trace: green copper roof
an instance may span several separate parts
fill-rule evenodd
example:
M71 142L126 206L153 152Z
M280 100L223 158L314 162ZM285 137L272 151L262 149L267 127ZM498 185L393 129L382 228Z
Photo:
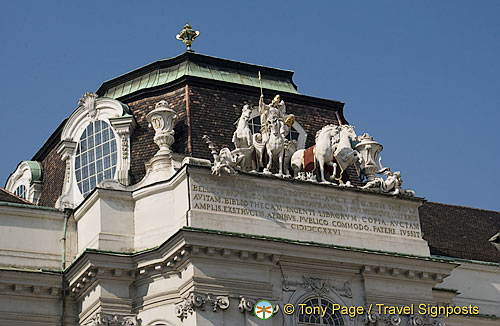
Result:
M26 161L26 162L30 168L31 174L31 180L32 184L34 182L42 181L42 167L40 163L36 161Z
M172 82L186 76L202 78L211 80L231 83L259 88L260 84L258 76L260 70L262 77L262 87L271 90L298 94L297 88L292 79L293 73L292 71L283 70L228 60L199 54L190 52L187 52L176 57L155 62L106 82L101 86L97 92L99 95L116 99L140 90L151 88Z

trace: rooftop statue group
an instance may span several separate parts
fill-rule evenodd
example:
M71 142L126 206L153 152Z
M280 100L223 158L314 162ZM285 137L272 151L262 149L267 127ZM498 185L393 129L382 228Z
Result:
M249 105L244 105L234 133L232 139L235 149L231 150L226 147L218 151L207 135L203 136L209 148L214 159L212 170L212 174L217 175L225 174L232 175L238 171L260 173L286 178L292 178L291 171L294 178L302 180L342 186L352 186L346 178L345 170L353 165L361 178L367 181L361 188L377 192L399 195L414 196L414 191L401 189L402 181L400 171L391 172L390 168L383 168L380 158L377 165L377 158L383 147L367 134L357 136L352 125L343 125L339 119L339 125L331 124L327 125L317 132L314 146L307 149L297 149L297 141L287 138L295 121L295 115L287 114L285 102L277 94L269 105L264 102L262 94L259 100L258 111L260 115L261 127L260 132L253 134L249 126L252 109Z

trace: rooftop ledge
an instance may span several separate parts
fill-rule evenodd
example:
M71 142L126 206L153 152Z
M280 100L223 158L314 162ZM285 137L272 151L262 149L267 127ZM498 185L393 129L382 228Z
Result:
M241 173L235 176L211 176L209 167L186 164L169 179L130 191L96 188L75 211L75 218L79 230L93 228L97 234L79 233L79 253L88 248L116 251L133 252L158 246L168 237L184 227L188 227L273 237L301 241L309 241L334 245L385 251L392 251L398 247L398 253L423 256L430 256L428 245L422 238L418 209L424 199L382 195L359 189L318 184L305 181L289 180L257 174Z

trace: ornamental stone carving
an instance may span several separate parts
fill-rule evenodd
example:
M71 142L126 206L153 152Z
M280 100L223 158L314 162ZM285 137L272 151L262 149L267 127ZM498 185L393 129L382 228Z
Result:
M366 179L366 184L360 188L376 192L412 197L416 194L411 190L403 190L402 185L401 173L397 171L393 173L390 169L382 166L379 155L384 147L377 142L367 133L357 136L352 125L343 125L338 115L338 124L329 124L320 129L316 134L314 146L306 149L297 149L297 141L290 141L287 137L295 120L295 115L287 114L284 101L277 95L270 104L265 104L261 94L258 107L261 121L260 132L253 134L249 126L249 122L252 110L248 104L243 106L236 130L233 134L232 141L236 148L232 150L227 147L218 150L207 134L203 136L213 157L213 162L211 171L213 175L235 175L238 171L267 174L273 174L278 177L289 178L292 169L294 178L303 181L324 183L348 187L353 187L346 172L347 168L353 167L357 174L362 180ZM155 131L162 128L162 123L156 123ZM156 106L167 106L161 102Z
M418 315L411 315L408 319L408 325L411 326L423 326L424 324L424 320L422 316Z
M366 312L363 316L363 323L366 325L377 325L396 326L400 325L417 326L446 326L439 318L433 318L428 315L411 315L407 317L407 323L403 323L403 318L398 314L385 314L380 315L375 312L370 313ZM368 312L368 309L364 310Z
M261 172L265 174L274 174L279 177L290 177L289 169L291 156L297 150L297 142L286 138L290 131L295 119L294 115L286 114L286 107L284 101L277 95L271 104L264 104L262 96L259 103L259 111L261 115L261 131L253 135L249 127L249 121L252 110L249 105L245 105L242 109L241 115L237 122L237 127L233 135L232 141L237 149L231 150L225 146L218 152L215 146L210 140L207 135L203 136L214 158L214 162L212 172L215 175L227 174L231 175L236 174L236 170L257 172Z
M362 161L361 171L368 181L372 181L375 177L375 172L379 169L377 163L378 157L383 148L383 146L375 141L373 139L367 132L358 138L359 143L354 147L360 154Z
M96 102L98 95L94 93L90 92L87 92L83 94L78 103L78 105L84 107L87 112L88 116L92 119L95 119L96 115L97 115Z
M349 298L352 298L351 282L347 281L341 283L337 286L331 284L329 280L311 277L307 276L303 276L303 283L300 285L308 292L312 292L318 296L322 296L331 291L336 292L342 296Z
M207 294L203 295L201 294L191 293L186 297L182 303L177 305L175 310L176 316L182 320L186 318L196 310L204 311L206 304L212 304L212 312L217 312L218 309L224 310L228 309L230 304L228 296L214 296L211 294Z
M112 314L100 312L95 314L96 315L82 325L89 326L102 326L100 325L107 326L135 326L139 325L136 315L130 315Z
M243 313L244 312L251 312L253 309L255 305L255 300L247 298L242 296L241 298L240 296L240 301L238 306L238 310Z
M155 106L154 110L147 114L146 118L150 125L155 131L154 141L160 148L156 155L168 154L172 153L170 147L173 143L175 139L174 138L175 133L173 129L178 117L176 113L173 109L169 108L168 102L164 100L160 100Z
M364 189L369 189L373 191L395 195L401 195L405 196L414 197L416 193L412 190L406 190L402 188L402 180L400 171L392 172L390 168L382 166L381 162L381 158L379 158L380 169L375 173L386 176L385 180L381 177L377 177L368 182L361 188Z
M378 315L374 313L365 313L363 317L363 321L365 325L367 325L376 324L378 321Z

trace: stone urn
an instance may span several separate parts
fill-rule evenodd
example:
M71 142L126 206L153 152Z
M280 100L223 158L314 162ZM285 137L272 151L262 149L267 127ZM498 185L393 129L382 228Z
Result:
M173 129L178 117L175 111L168 106L168 102L164 100L160 100L155 106L154 110L147 114L146 118L149 123L149 126L153 128L155 132L154 141L159 147L159 151L154 156L165 154L171 154L170 146L173 144L175 131Z
M354 147L360 154L363 160L363 163L361 171L366 177L368 182L374 180L376 171L379 169L377 162L379 154L382 151L383 147L382 145L372 139L374 138L366 133L358 137L359 143Z

